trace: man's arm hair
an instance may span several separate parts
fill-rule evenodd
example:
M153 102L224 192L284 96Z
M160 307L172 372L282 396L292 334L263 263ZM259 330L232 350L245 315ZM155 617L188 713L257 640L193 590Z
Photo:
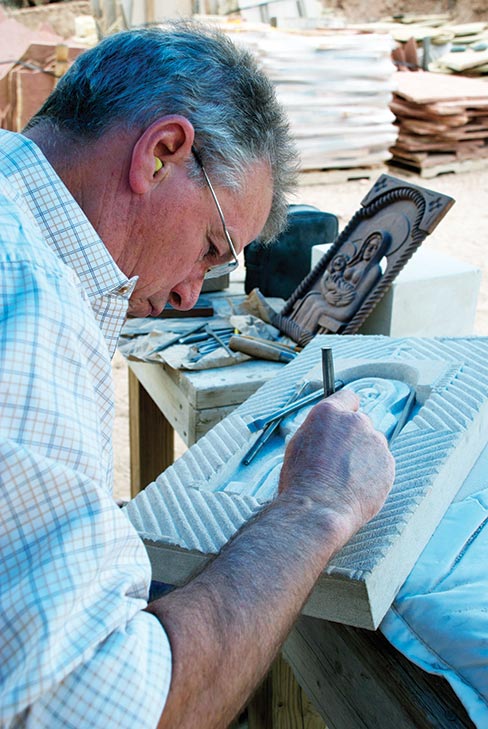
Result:
M287 449L278 497L256 518L247 524L209 565L187 585L151 603L148 608L163 624L171 642L173 657L173 676L168 699L158 729L225 728L246 702L274 659L320 574L331 557L381 506L393 480L393 462L382 436L375 432L367 419L349 409L355 401L350 393L340 394L314 409Z

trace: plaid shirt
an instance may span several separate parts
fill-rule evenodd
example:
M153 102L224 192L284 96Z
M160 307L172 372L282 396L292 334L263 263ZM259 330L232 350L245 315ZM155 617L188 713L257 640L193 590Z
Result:
M154 727L164 706L171 676L171 653L167 636L155 617L145 612L151 569L145 550L133 527L112 498L112 447L113 403L110 356L114 351L134 283L120 272L86 217L36 146L22 136L0 130L0 688L0 726L41 728Z

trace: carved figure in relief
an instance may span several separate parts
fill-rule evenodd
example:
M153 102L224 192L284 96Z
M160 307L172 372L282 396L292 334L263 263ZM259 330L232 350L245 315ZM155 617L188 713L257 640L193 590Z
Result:
M345 306L351 303L356 297L356 292L354 284L346 280L345 275L348 259L344 254L338 254L332 260L322 281L323 294L326 301L333 306Z
M391 241L390 235L386 232L374 231L363 242L357 251L350 257L340 252L332 259L319 283L319 288L311 291L298 303L293 312L293 318L300 326L313 332L320 328L328 332L335 333L354 316L369 293L378 282L382 275L380 262L386 253Z
M393 430L402 411L404 404L410 393L410 387L404 382L399 380L376 377L366 377L352 381L344 387L353 391L360 397L360 411L368 415L373 422L375 428L388 437ZM310 409L306 408L282 422L281 432L287 438L293 434L304 420Z
M279 432L282 439L281 445L277 445L276 439L263 451L252 471L246 466L239 466L226 486L226 490L252 494L262 500L272 499L277 490L285 447L304 421L313 406L302 408L282 421ZM375 428L388 438L394 430L410 392L410 387L404 381L375 377L365 377L350 382L344 387L354 392L360 397L360 411L368 415L371 419Z

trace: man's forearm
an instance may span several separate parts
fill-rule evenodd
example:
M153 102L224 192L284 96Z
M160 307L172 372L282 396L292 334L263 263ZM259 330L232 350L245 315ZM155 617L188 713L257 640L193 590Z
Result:
M197 716L199 728L227 727L267 669L285 638L325 564L344 541L326 510L316 511L308 498L293 499L285 493L256 519L247 525L209 566L186 586L152 603L148 609L160 619L170 638L173 654L173 678L170 694L160 727L194 727Z
M151 604L148 609L160 619L170 638L173 654L173 676L171 689L160 727L194 727L197 716L199 729L227 727L264 674L285 638L325 564L344 541L331 514L324 509L313 508L310 499L291 497L284 494L256 519L247 525L209 566L186 586Z
M288 444L280 477L279 495L271 505L243 528L206 569L186 586L151 604L148 609L156 615L165 627L172 645L173 675L168 701L161 720L160 729L192 728L207 729L225 728L261 679L286 636L321 572L334 553L380 508L393 482L394 463L383 436L374 431L370 420L357 412L358 400L354 394L344 390L328 398L314 408Z

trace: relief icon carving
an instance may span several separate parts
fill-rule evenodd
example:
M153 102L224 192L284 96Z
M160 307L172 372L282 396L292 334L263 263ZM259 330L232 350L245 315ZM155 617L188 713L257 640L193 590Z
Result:
M230 476L225 489L249 493L263 501L273 498L278 488L279 476L284 456L285 446L303 422L314 405L311 404L284 418L275 436L263 449L251 467L238 465ZM352 380L344 387L356 393L360 400L360 410L371 418L376 429L384 434L387 439L392 435L402 414L406 402L411 392L411 387L401 380L369 376ZM252 481L252 491L249 485Z
M357 332L363 322L388 290L397 275L425 238L436 226L455 201L449 197L411 184L388 175L382 175L362 202L362 206L317 265L295 290L279 313L270 312L270 322L286 335L302 346L307 345L316 334L349 334Z
M293 319L303 328L313 331L320 327L322 333L337 333L342 325L350 320L358 310L369 292L378 282L382 275L380 263L386 252L391 241L391 237L388 232L374 231L362 242L352 243L353 254L349 256L344 253L338 253L330 262L316 289L308 293L293 309Z

